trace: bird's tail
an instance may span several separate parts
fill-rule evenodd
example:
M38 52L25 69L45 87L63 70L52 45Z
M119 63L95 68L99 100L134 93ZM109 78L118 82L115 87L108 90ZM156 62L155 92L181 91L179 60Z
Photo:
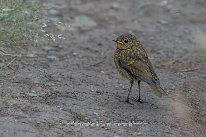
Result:
M155 94L156 96L161 97L164 95L167 95L167 93L163 90L159 84L151 84L153 83L149 84L149 85Z

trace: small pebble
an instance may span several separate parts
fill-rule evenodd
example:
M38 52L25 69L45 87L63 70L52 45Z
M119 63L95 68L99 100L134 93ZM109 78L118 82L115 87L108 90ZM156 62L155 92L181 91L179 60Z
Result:
M60 14L60 12L56 10L52 9L49 11L50 16L51 15L52 15L56 16Z
M79 16L76 16L74 19L73 25L72 23L71 26L85 30L86 29L87 29L97 26L97 22L96 22L91 18L88 16L83 15ZM74 29L72 27L69 29Z
M170 11L170 12L174 14L181 13L181 10L175 8Z
M112 6L112 8L117 9L119 8L119 4L117 3L113 3Z
M47 56L48 59L59 61L59 58L55 56Z
M36 56L32 53L25 55L28 57L32 57Z
M81 4L81 0L74 0L75 2L75 4Z
M72 55L75 56L78 54L75 52L73 52Z
M52 50L54 48L47 46L45 46L44 49L46 51Z
M47 24L48 22L48 21L44 19L40 19L39 22L40 23L44 25ZM48 25L46 25L46 26L47 26Z
M97 112L93 112L94 115L98 116L99 114Z
M61 110L63 110L63 108L59 106L56 107L59 108Z
M185 29L184 30L185 33L189 33L189 30Z
M162 6L164 6L168 4L168 1L164 0L162 1L161 1L159 5Z
M47 26L47 24L46 23L42 23L42 28L48 27ZM47 32L45 30L41 30L43 32Z
M159 20L156 22L163 25L167 25L169 23L165 20Z
M150 36L149 38L150 40L154 40L154 36Z
M56 24L60 22L60 19L58 18L50 18L50 22L54 24Z
M168 6L167 4L167 9L171 10L170 11L170 13L177 14L177 13L181 13L181 10L177 8L176 9L173 5L169 4Z
M28 96L33 97L37 97L37 95L33 93L26 93Z

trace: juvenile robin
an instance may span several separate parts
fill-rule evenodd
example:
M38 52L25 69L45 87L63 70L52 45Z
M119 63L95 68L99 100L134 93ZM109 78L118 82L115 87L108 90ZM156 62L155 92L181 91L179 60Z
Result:
M117 44L117 46L114 55L114 61L117 69L123 77L127 78L130 82L130 87L128 93L128 95L126 101L129 102L129 98L134 81L138 81L139 96L138 97L137 101L142 103L142 101L140 95L140 82L143 81L147 83L158 97L162 97L162 95L166 95L166 92L161 88L160 84L159 79L156 74L148 57L146 52L143 47L140 43L136 38L136 37L130 34L123 34L120 36L115 40L114 40Z

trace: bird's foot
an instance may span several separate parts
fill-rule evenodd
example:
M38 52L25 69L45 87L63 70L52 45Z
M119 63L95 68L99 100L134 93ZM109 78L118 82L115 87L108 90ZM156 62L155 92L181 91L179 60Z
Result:
M144 101L140 98L136 99L137 98L132 98L132 100L138 102L142 104L142 103L146 103L148 102Z
M129 99L127 99L126 102L132 105L135 105L133 104L130 102L129 103Z
M137 102L142 103L143 103L143 100L139 98L138 98Z
M133 104L130 102L129 103L129 98L124 99L126 98L122 98L121 97L120 102L126 102L132 105L135 105Z

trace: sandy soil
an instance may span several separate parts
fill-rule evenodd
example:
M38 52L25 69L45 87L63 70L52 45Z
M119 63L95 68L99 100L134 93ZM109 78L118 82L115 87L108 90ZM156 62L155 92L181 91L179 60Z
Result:
M30 57L17 58L15 64L15 70L1 68L0 97L0 137L40 137L44 136L55 137L76 137L74 136L94 137L98 136L103 137L147 136L174 137L182 136L185 137L203 137L206 133L206 72L204 58L205 53L206 23L206 4L205 0L170 0L166 1L158 0L131 0L127 1L123 0L61 0L57 1L53 0L44 0L48 4L53 4L54 8L49 13L49 17L55 20L63 22L65 25L59 26L58 32L63 34L65 38L57 43L53 43L40 47L30 47L29 51ZM115 48L115 44L111 41L119 35L127 32L135 34L145 47L159 77L163 87L169 94L167 98L159 98L155 96L147 84L142 83L142 99L147 102L142 104L131 100L132 105L124 102L120 102L120 99L126 97L128 92L129 82L125 79L121 77L115 68L113 61L113 55ZM137 97L137 85L135 85L132 91L131 97ZM51 25L51 29L56 27Z

